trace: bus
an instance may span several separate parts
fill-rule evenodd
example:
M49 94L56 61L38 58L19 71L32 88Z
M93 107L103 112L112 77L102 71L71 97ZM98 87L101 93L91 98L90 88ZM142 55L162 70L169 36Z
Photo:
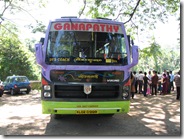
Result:
M39 43L35 44L36 58L37 63L41 66L41 80L42 88L41 95L42 113L44 114L61 115L92 114L107 114L111 115L119 113L128 113L130 108L130 74L131 70L138 62L138 46L134 45L133 42L127 34L123 23L121 22L114 21L110 19L99 18L95 19L83 19L75 17L60 17L62 18L50 21L46 31L45 38L41 38Z

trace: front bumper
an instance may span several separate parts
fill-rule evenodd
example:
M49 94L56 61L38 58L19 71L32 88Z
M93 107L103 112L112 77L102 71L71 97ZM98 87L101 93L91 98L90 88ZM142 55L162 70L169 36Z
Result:
M45 114L107 114L124 113L129 113L130 101L115 101L97 102L64 102L50 101L46 101L42 100L42 113Z

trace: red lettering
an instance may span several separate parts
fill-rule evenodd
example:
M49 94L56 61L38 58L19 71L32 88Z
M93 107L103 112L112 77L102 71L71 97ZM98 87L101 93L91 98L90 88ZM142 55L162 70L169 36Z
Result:
M93 27L93 31L100 31L99 26L98 24L94 24Z
M118 33L119 27L119 26L113 26L113 27L116 33L117 31Z
M100 24L101 30L103 33L105 30L105 25L104 24Z
M88 30L92 28L92 24L86 24L86 30Z
M104 32L114 32L116 33L120 30L120 26L118 25L105 24L93 23L73 23L66 22L62 23L55 23L53 27L54 30L64 30L68 31L66 30L81 31L89 31Z
M78 30L78 23L72 23L71 26L71 30Z
M61 30L62 28L62 27L61 23L58 23L54 25L54 29L57 30Z
M70 30L70 24L69 23L65 23L64 26L64 30Z
M79 30L81 30L85 31L85 24L81 24L83 23L79 24Z
M113 32L112 27L112 25L106 25L106 31L109 32Z

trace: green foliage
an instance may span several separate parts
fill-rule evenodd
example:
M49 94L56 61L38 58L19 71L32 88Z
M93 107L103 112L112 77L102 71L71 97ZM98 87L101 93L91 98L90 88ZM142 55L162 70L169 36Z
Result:
M37 22L36 26L35 26L31 24L27 26L28 28L32 30L32 33L41 32L41 33L45 33L46 27L42 22Z
M159 21L166 23L167 21L168 16L173 15L179 17L180 4L180 0L165 0L167 1L159 0L150 0L152 1L146 0L135 1L114 0L86 0L86 8L83 13L83 15L84 15L91 18L103 17L107 18L111 18L125 23L126 28L127 32L133 36L134 35L138 35L138 30L142 32L146 29L151 29L149 30L155 29L155 24ZM135 9L136 5L138 7Z
M41 81L30 81L32 91L33 90L35 89L36 90L41 90Z
M157 70L159 72L163 72L165 70L173 70L171 71L179 70L180 68L180 54L178 50L176 48L174 51L171 49L164 49L159 46L156 42L152 42L150 46L145 48L141 50L139 50L140 55L139 60L139 62L137 66L133 68L133 70L140 71L140 70L144 71L153 70Z
M85 8L88 10L85 14L94 18L94 17L98 17L98 15L102 15L102 17L107 17L109 16L114 17L121 20L125 22L131 15L138 1L129 1L115 0L117 1L109 0L86 0L86 4L88 8ZM168 13L173 14L177 12L179 10L180 6L180 1L178 0L167 0L165 1L161 0L153 1L141 0L136 11L134 16L135 16L134 20L136 19L140 19L138 20L145 23L150 21L148 19L154 18L155 19L161 18L159 19L163 21L166 19L164 18L168 16ZM142 19L143 19L143 21L139 20Z
M35 61L35 57L33 53L29 51L29 49L21 43L18 37L18 35L16 26L9 24L2 24L0 30L1 28L0 37L0 45L1 49L0 54L0 79L3 80L8 76L11 75L25 75L30 79L38 79L39 75L39 71L38 66L37 66Z
M47 0L31 0L27 1L21 0L3 0L2 5L0 5L0 23L4 22L5 21L9 20L13 22L13 20L11 19L7 19L5 15L7 15L4 13L8 12L14 15L15 14L23 13L22 14L22 15L26 15L34 21L29 25L24 25L27 26L31 29L33 33L38 32L45 32L45 27L42 22L35 18L34 15L35 13L32 11L40 10L46 6L47 2ZM36 26L33 26L34 23L36 23Z

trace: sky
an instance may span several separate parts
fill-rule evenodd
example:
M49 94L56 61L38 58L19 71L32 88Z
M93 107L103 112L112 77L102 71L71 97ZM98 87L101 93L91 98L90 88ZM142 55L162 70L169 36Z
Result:
M175 17L169 17L169 22L165 24L161 23L161 22L156 24L156 30L150 32L150 31L145 32L142 36L137 36L136 40L134 40L135 44L142 48L146 47L150 44L149 43L146 39L147 35L152 35L153 33L156 39L156 40L161 46L166 47L173 47L177 44L178 44L177 40L180 36L180 32L179 25L178 27L179 22L175 20ZM49 20L53 20L54 19L59 18L62 16L77 16L79 11L83 4L83 0L76 0L69 4L64 0L48 0L48 3L46 9L38 9L33 12L32 16L36 18L37 19L42 20L45 25L47 26L49 22ZM22 15L21 13L17 13L16 15L6 14L6 18L15 23L21 28L21 32L22 32L21 38L24 39L28 36L30 37L28 38L37 38L38 41L42 37L44 37L44 34L39 33L35 34L32 34L31 31L24 27L30 23L34 23L35 21L32 17L27 14Z

